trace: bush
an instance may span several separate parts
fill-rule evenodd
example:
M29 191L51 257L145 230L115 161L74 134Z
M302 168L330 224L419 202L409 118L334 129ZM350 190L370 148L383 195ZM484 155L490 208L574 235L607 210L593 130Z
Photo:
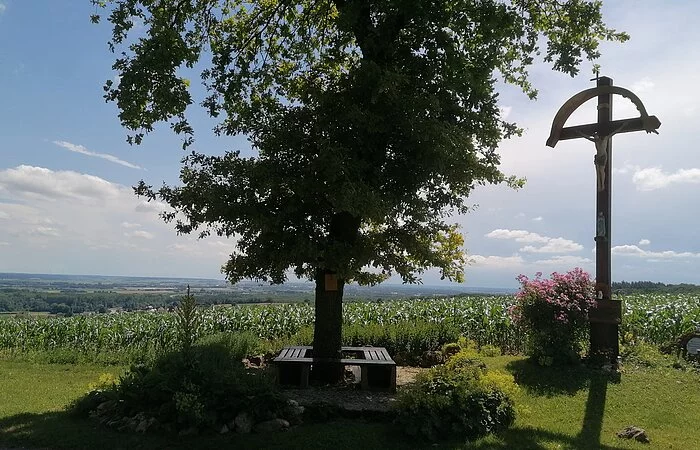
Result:
M456 354L443 365L437 366L420 375L415 384L399 395L396 423L410 435L423 437L432 440L457 438L471 440L506 428L512 425L515 419L515 410L511 396L518 390L511 375L497 372L488 372L472 350L466 349Z
M120 419L141 415L155 420L167 429L180 430L191 428L217 430L224 424L228 423L240 412L247 412L255 420L263 420L273 417L286 406L286 402L276 391L273 378L260 369L254 374L246 373L241 360L254 341L250 335L237 336L220 334L195 343L186 352L182 350L170 352L147 364L135 365L115 383L106 388L94 390L74 404L74 412L83 415L99 408L100 404L114 400L115 406L107 417L100 418L105 423L120 423Z
M546 365L568 363L578 360L588 332L588 312L595 304L593 284L588 274L581 269L577 268L565 274L553 273L550 279L542 279L539 272L533 281L521 274L518 279L522 286L516 297L516 302L510 311L511 316L518 325L524 328L528 336L528 353L539 365Z
M624 362L639 366L653 368L671 368L688 370L693 368L692 362L688 361L677 355L671 355L663 353L658 347L641 340L625 342L624 339L620 351L622 357Z
M408 365L418 365L426 352L435 351L440 351L444 344L456 341L459 336L459 329L452 324L417 321L413 322L402 322L382 325L378 324L358 325L345 326L343 330L343 345L350 346L359 346L368 345L385 347L389 353L397 363Z
M115 383L104 377L100 380L102 385L74 403L72 412L83 416L87 414L97 417L103 423L114 428L144 431L157 425L168 430L208 429L219 431L224 424L229 424L240 413L244 412L255 421L272 419L288 405L275 389L273 379L262 369L253 374L246 371L241 360L252 351L260 349L260 340L249 333L237 334L219 333L199 340L201 317L194 299L190 294L189 289L176 311L177 348L134 365Z
M479 349L479 353L483 356L488 357L494 357L501 356L501 349L495 346L491 345L484 345Z

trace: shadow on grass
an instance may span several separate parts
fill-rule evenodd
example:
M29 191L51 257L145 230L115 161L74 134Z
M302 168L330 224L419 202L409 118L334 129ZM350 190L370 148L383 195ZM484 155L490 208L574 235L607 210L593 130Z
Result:
M0 419L0 447L47 449L81 449L86 448L117 449L162 448L150 437L129 435L105 429L87 420L73 418L66 412L50 412L41 414L24 413Z
M600 443L602 425L604 417L608 383L620 383L620 373L607 373L581 365L576 366L550 367L541 367L528 360L519 360L509 363L506 367L514 376L517 383L535 395L549 396L573 395L582 390L588 388L588 393L582 426L581 430L575 438L538 429L524 429L511 444L522 443L515 448L543 448L536 442L543 439L549 440L577 448L615 448L605 446ZM526 443L526 438L530 437L529 447Z
M568 435L535 428L525 427L527 428L514 428L506 431L498 436L498 442L487 440L482 443L477 443L468 448L472 449L483 450L489 449L498 450L503 449L536 450L552 448L554 443L555 448L594 450L623 450L623 448L601 444L598 439L593 439L587 434L582 433L574 437Z
M513 374L516 382L534 395L541 395L549 397L563 395L572 395L590 386L593 380L606 380L606 386L608 382L619 383L619 376L605 374L599 370L595 370L583 365L543 367L525 359L510 362L506 365L506 369Z
M396 429L384 423L378 423L341 419L323 423L306 424L283 432L268 434L255 434L241 435L230 433L225 435L205 434L198 436L188 436L124 433L108 429L89 420L72 418L67 412L53 412L41 414L20 414L0 419L0 448L65 449L91 449L110 450L133 449L211 449L234 448L297 449L348 449L367 448L398 449L431 448L430 444L422 445L408 439Z

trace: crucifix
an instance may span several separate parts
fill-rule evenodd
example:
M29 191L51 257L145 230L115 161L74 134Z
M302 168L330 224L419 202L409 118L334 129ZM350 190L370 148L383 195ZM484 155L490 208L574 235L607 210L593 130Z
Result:
M553 121L551 132L546 144L552 148L561 140L584 138L593 142L596 150L594 161L596 177L596 281L595 286L597 302L595 308L589 313L590 328L590 355L606 357L611 364L616 365L619 352L619 324L621 320L621 302L612 300L611 283L611 248L612 138L614 134L641 131L658 134L657 130L660 126L660 121L654 116L649 116L640 99L629 90L612 85L612 79L604 76L600 77L596 71L596 87L582 91L570 98L558 111ZM578 126L564 127L566 121L577 108L594 97L598 98L597 113L597 122ZM640 117L612 121L613 94L621 95L634 103L640 113Z

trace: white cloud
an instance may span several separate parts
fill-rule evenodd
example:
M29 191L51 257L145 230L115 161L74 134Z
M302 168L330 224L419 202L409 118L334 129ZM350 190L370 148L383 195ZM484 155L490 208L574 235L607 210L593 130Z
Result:
M500 116L501 120L506 120L511 113L512 111L512 106L501 106L500 108L499 106Z
M150 240L154 238L154 236L152 233L142 230L137 230L133 231L124 233L124 236L129 238L133 238L146 239Z
M126 222L122 222L121 225L122 228L132 229L135 228L140 228L141 226L141 224L137 223Z
M124 188L98 177L71 171L55 171L45 168L22 165L12 169L0 170L0 192L7 195L28 198L36 198L53 201L60 200L77 200L85 202L103 202L118 197Z
M6 9L6 5L2 3L0 3L0 14L4 13Z
M632 164L628 162L625 162L622 167L613 167L613 173L616 174L626 174L631 172L635 172L641 170L641 168L637 165Z
M639 191L649 191L663 188L675 183L700 183L700 168L680 169L673 173L664 172L660 167L652 167L650 168L640 169L635 172L633 176L633 181Z
M135 212L148 213L152 213L157 214L164 211L170 207L168 205L162 202L158 201L153 201L149 202L145 200L141 200L135 208Z
M0 219L8 219L10 217L9 214L3 211L0 211Z
M541 235L523 230L495 229L484 236L489 238L498 239L511 239L517 242L528 243L547 243L551 238L546 237Z
M8 246L11 244L8 242L0 241L0 246Z
M70 151L81 154L85 155L99 158L127 167L135 169L143 170L143 168L139 166L129 162L123 160L113 155L102 153L93 152L89 150L85 147L81 145L73 144L69 142L63 141L53 141L53 143Z
M582 250L584 248L582 245L570 240L562 238L551 238L545 245L540 247L526 246L520 249L520 251L530 253L568 253Z
M646 239L641 239L638 244L643 246L648 245L651 243L650 240Z
M584 267L593 263L592 259L577 256L569 255L560 255L558 256L554 256L550 258L536 261L531 264L535 265L539 265L556 266L569 269L575 267Z
M522 270L531 267L545 266L552 270L564 271L576 267L588 268L594 261L588 258L570 255L559 255L544 259L533 261L526 261L520 254L515 254L511 256L495 256L471 255L470 258L473 265L477 267L495 269L517 269Z
M669 250L665 251L650 251L642 249L635 245L623 245L612 247L611 251L613 255L632 256L643 258L650 260L686 259L700 258L700 253L686 252L678 252Z
M631 89L634 93L639 94L651 91L655 87L655 83L648 77L645 77L635 82L631 85Z
M29 231L30 234L35 235L50 237L59 237L60 235L57 229L53 227L43 226L37 226Z
M543 217L541 216L539 216L532 219L532 221L534 221L538 222L543 221Z
M510 268L522 266L524 262L523 258L519 255L507 256L509 257L495 256L470 255L470 260L475 266L479 266L493 268Z
M565 253L582 250L583 246L573 241L559 237L560 238L553 238L522 230L496 229L485 235L487 238L502 239L508 239L523 243L534 244L545 244L538 247L532 245L528 245L521 248L520 251L528 253Z

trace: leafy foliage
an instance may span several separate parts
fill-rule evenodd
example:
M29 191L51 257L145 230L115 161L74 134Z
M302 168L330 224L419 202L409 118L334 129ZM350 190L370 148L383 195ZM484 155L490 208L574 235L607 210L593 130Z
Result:
M521 284L521 289L516 296L516 302L511 311L514 321L526 329L530 343L528 353L542 365L549 365L553 363L565 363L577 360L582 349L581 344L588 330L588 313L595 303L593 284L588 274L581 269L577 268L565 274L553 273L550 279L542 279L539 272L532 281L522 274L518 278Z
M417 282L425 269L436 266L446 279L462 281L465 262L462 235L447 220L451 212L468 210L465 199L478 184L503 183L518 187L523 182L500 172L496 146L501 139L517 132L515 125L502 121L497 103L496 75L535 96L526 74L543 36L547 46L544 57L555 69L573 75L584 58L596 59L599 40L624 40L628 37L603 25L598 1L570 1L376 0L361 2L342 0L257 1L227 0L156 2L141 0L93 0L93 4L110 8L111 50L123 49L112 67L121 75L118 83L107 81L105 99L116 102L122 124L134 133L128 140L137 143L160 122L170 122L174 132L183 135L185 148L193 142L194 131L185 114L195 99L184 73L199 69L206 93L200 104L216 122L214 133L227 136L246 135L254 151L251 157L235 151L212 157L195 151L183 158L182 186L155 189L141 181L135 192L168 203L174 210L163 215L181 233L218 234L236 238L237 248L222 270L232 282L245 278L282 283L291 268L297 276L314 279L319 270L335 272L341 280L372 284L397 273L405 282ZM144 24L145 35L134 34L136 21Z
M197 305L195 297L190 294L190 290L188 285L186 296L184 296L175 310L178 339L181 351L186 354L189 352L198 335L201 324L201 318L197 310Z
M486 367L470 350L464 350L448 359L446 364L437 366L420 375L415 385L399 395L396 421L407 433L433 440L456 438L471 440L509 427L515 421L515 410L511 395L516 394L517 389L512 376L504 373L487 372Z

